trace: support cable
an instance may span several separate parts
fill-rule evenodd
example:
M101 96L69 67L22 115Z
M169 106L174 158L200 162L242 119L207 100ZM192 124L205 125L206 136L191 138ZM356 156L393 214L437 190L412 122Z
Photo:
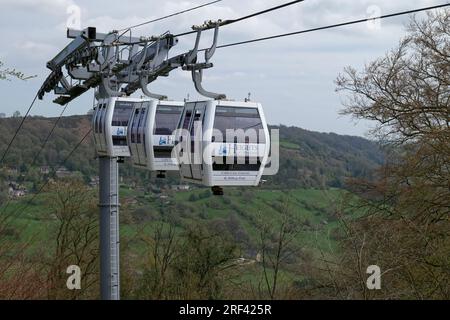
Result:
M306 0L296 0L273 7L257 12L235 19L231 19L219 22L218 24L220 27L233 24L241 21L245 20L277 10L300 3ZM179 34L173 35L168 35L171 37L180 37L193 34L197 34L198 30L191 30L193 31L184 32ZM141 44L155 41L152 39L129 43L126 45ZM215 28L217 24L212 24L202 28L203 31L210 30Z
M59 116L55 122L51 130L48 134L41 146L40 150L39 151L35 156L32 162L32 166L35 164L38 159L38 158L44 149L49 140L53 134L58 124L62 118L69 104L70 103L67 103L61 112Z
M325 30L335 28L367 22L389 18L417 13L427 11L443 8L450 6L449 2L443 4L419 8L375 17L359 19L331 25L303 30L281 34L259 38L221 45L217 46L217 48L223 48L256 42L265 41L278 38ZM233 20L228 20L220 22L220 26L228 25L254 17L266 13L301 2L305 2L303 0L291 2L259 12ZM196 33L198 32L195 30L182 33L175 35L171 35L174 37L180 37ZM149 42L152 40L142 40L133 44L139 44ZM202 30L207 30L215 28L213 25ZM204 51L207 49L201 49L200 51Z
M118 30L118 32L122 32L125 31L125 33L131 29L143 26L169 18L182 14L192 11L211 5L223 1L221 0L217 0L210 2L194 7L181 11L174 13L155 19L151 20L138 24L125 28Z
M38 95L37 93L33 100L26 113L22 119L20 124L18 128L16 129L15 133L9 143L2 156L0 160L0 165L3 163L12 145L21 129L24 124L25 121L34 105L38 97Z
M255 42L265 41L273 39L285 37L318 31L341 27L351 25L382 19L390 18L405 15L442 8L450 6L450 3L444 4L405 11L375 17L356 20L320 27L309 29L293 32L265 37L233 43L226 44L217 46L217 48L223 48L247 44ZM204 49L198 51L204 51Z

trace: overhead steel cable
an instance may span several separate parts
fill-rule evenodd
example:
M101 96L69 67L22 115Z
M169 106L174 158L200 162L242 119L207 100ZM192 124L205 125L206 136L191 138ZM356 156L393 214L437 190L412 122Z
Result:
M53 134L58 124L62 118L69 104L70 103L67 103L61 112L59 116L55 122L54 123L51 130L50 131L42 144L40 149L36 155L35 156L32 162L32 166L35 164L38 159L38 158L44 149L49 140Z
M2 164L6 157L12 145L21 129L24 124L25 121L28 116L38 97L38 94L36 94L25 115L22 119L20 124L18 128L16 130L12 138L8 144L7 148L5 149L2 156L0 160L0 165Z
M384 15L379 16L377 17L367 18L345 22L326 26L309 29L287 33L264 37L250 40L242 41L234 43L220 45L216 48L223 48L240 45L269 40L279 38L302 34L308 33L335 28L356 24L382 19L390 18L405 15L426 11L442 8L450 6L450 3L443 4L427 7L405 11ZM198 51L203 51L207 49L203 49Z
M229 25L261 15L287 7L299 3L306 1L304 0L298 0L289 2L257 12L235 19L230 19L218 22L218 24L220 27ZM191 31L185 32L174 35L171 34L166 37L180 37L188 35L195 34L199 31L193 30ZM153 39L148 40L144 40L136 42L128 43L128 45L137 44L141 44L156 41ZM210 26L202 28L203 32L204 31L216 28L216 24L213 24ZM163 38L165 37L160 37Z
M231 19L219 22L219 26L225 26L229 25L249 19L261 15L274 11L279 10L283 8L306 1L304 0L296 0L273 7L257 12L248 15L235 19ZM197 33L197 30L192 30L194 31L190 31L174 35L174 37L181 37L183 36ZM202 30L205 30L214 29L216 25L212 25L212 26L206 28Z
M171 14L155 19L147 21L142 23L118 30L117 32L122 32L117 38L117 40L120 40L126 33L130 32L130 38L131 36L131 29L146 25L166 19L172 17L185 13L192 11L211 5L223 1L221 0L216 0L211 2L188 9L178 12Z
M447 7L450 6L450 3L448 3L438 5L409 10L390 14L356 20L320 27L308 29L286 33L254 39L221 45L217 46L217 49L263 41L296 35L318 31L341 27L351 25L372 21L400 16ZM297 1L291 2L259 12L233 20L222 21L219 25L223 26L254 17L264 13L276 10L300 2L304 2L302 1ZM172 37L179 37L196 33L198 32L194 30L174 35ZM146 43L154 40L144 40L133 44ZM216 26L212 26L204 29L205 30L212 29ZM198 51L204 51L207 49L202 49Z
M12 213L8 214L2 214L2 217L0 221L0 225L2 225L10 218L16 215L19 211L24 212L38 196L38 195L42 193L45 188L48 184L50 180L47 180L39 189L37 193L35 193L31 199L27 201L27 203L21 209L20 207L13 211ZM92 127L83 137L72 150L64 159L59 165L60 166L64 166L66 163L74 153L86 139L93 130L92 131Z
M151 20L138 24L125 28L118 30L118 32L127 31L131 29L143 26L169 18L186 13L192 11L211 5L223 1L221 0L216 0L211 2L210 2L187 9L171 14L155 19Z

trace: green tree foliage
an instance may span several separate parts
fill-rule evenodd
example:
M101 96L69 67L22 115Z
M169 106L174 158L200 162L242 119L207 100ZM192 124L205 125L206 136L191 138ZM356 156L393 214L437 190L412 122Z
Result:
M288 188L303 187L310 188L343 187L347 178L354 177L371 178L371 172L383 162L383 154L377 144L362 138L349 136L342 136L331 133L321 133L308 131L300 128L280 126L282 127L274 127L280 129L281 147L280 152L280 170L276 176L268 177L269 186L277 185L281 188Z

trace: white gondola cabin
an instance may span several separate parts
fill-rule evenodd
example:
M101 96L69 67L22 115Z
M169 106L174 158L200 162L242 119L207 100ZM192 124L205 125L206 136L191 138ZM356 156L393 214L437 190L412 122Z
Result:
M143 100L134 98L113 97L108 99L100 99L94 110L92 121L92 125L94 133L94 139L97 151L100 156L119 157L129 157L130 153L127 138L127 133L128 123L133 109L137 104L141 104Z
M169 101L161 100L145 100L140 104L136 104L131 116L128 129L128 138L131 155L132 164L137 167L145 168L151 171L165 171L178 170L177 158L171 156L174 145L174 132L176 129L184 107L184 102Z
M176 136L176 153L179 163L181 176L184 181L202 184L209 187L218 188L222 186L258 186L268 159L270 144L269 132L261 104L252 102L242 102L215 100L210 101L192 102L186 103L179 125L179 129Z

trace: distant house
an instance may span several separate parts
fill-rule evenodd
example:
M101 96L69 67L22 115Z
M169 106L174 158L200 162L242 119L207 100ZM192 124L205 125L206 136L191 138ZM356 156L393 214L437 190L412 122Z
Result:
M177 191L188 191L190 190L190 186L188 185L172 185L171 188L172 190Z
M23 197L26 195L26 190L14 190L12 195L14 198L18 198Z
M8 193L11 198L19 198L24 196L28 193L27 192L26 188L22 187L16 183L14 182L10 182L9 184Z
M74 174L66 168L65 167L61 167L57 169L55 173L58 178L65 178L70 177Z
M46 175L48 175L50 172L50 168L47 166L41 166L40 169L40 173Z

